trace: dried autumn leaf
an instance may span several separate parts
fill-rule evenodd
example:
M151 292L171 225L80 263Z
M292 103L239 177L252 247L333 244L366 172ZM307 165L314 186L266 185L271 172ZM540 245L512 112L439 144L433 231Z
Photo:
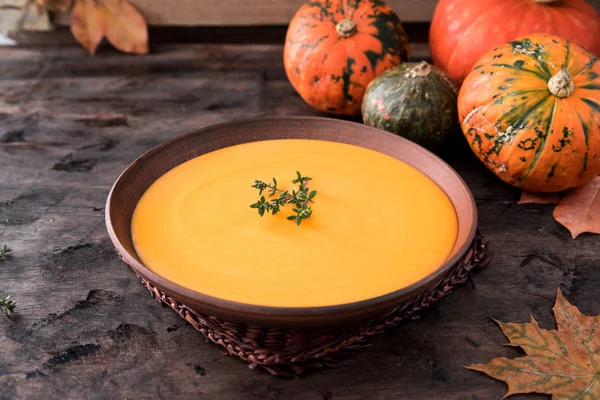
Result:
M142 16L130 3L125 0L103 0L98 2L98 9L101 14L104 21L105 31L105 36L112 45L123 52L140 54L144 54L148 53L148 35L146 22Z
M465 368L482 372L496 379L504 381L509 385L505 397L521 393L542 393L552 395L552 400L565 399L600 399L600 328L600 316L591 317L582 315L577 308L569 303L558 288L556 304L553 308L558 330L543 330L532 317L530 323L505 323L497 321L506 337L510 340L509 345L522 348L528 356L512 359L502 357L493 359L489 363L470 366Z
M531 192L523 191L520 199L517 204L557 204L560 200L562 196L562 193L535 193Z
M573 239L584 232L600 234L600 175L585 186L568 191L555 208L553 214L553 218L570 230Z
M60 11L65 12L69 10L72 6L73 0L35 0L35 3L44 8L50 11Z
M71 31L76 40L93 56L104 35L105 29L105 25L102 14L99 10L97 1L93 0L77 0L71 14L71 19L70 23Z

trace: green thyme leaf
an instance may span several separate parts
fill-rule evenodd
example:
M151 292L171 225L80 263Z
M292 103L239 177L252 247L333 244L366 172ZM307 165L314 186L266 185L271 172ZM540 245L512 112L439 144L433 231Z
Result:
M0 247L0 258L4 257L5 255L11 251L7 246L8 245L2 245L4 246Z
M11 300L10 299L10 295L0 298L0 310L2 310L7 316L13 313L17 304Z
M309 191L306 183L313 178L303 176L299 171L296 171L297 178L291 182L298 185L298 189L291 189L291 195L289 190L283 191L277 187L277 181L274 176L271 182L267 182L255 180L252 187L258 189L260 198L256 203L250 205L251 208L257 209L258 213L261 217L266 213L270 212L273 216L281 211L281 208L288 204L295 206L292 210L294 214L287 217L286 220L296 220L296 225L300 225L302 221L311 217L312 213L312 209L308 207L308 203L312 202L317 194L316 190ZM269 198L279 194L272 200L268 201L262 194L265 189L269 189Z
M15 302L11 300L9 295L0 298L0 310L4 312L7 316L14 312L15 306L16 308L16 304ZM8 245L3 245L0 249L0 258L2 258L6 256L11 250L6 246Z

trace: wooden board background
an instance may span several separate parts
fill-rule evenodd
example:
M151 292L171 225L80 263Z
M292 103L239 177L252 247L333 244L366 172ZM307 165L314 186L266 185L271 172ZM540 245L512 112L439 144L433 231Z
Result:
M130 0L144 15L149 23L153 25L177 25L181 26L200 25L230 25L234 26L269 25L286 25L305 0L175 0L171 1L159 0ZM388 2L401 17L405 21L421 22L430 20L437 0L392 0ZM58 20L62 23L68 22L66 18L62 17ZM165 3L173 4L165 7Z
M112 184L127 165L154 146L177 135L217 123L264 116L320 115L305 104L287 81L282 62L282 44L155 44L151 55L139 57L123 54L103 44L94 58L73 42L0 49L0 243L12 247L11 258L0 261L0 295L9 293L18 304L17 313L10 319L0 315L0 399L84 400L163 399L242 400L501 400L507 385L464 368L467 364L488 362L492 357L520 357L523 351L505 346L507 341L493 319L526 323L532 314L543 329L555 328L551 310L558 285L567 299L587 315L600 314L600 237L586 234L573 241L567 230L552 219L552 206L516 205L520 192L499 180L479 162L463 140L440 155L466 180L476 200L481 227L488 238L495 257L490 266L474 274L475 290L467 283L420 314L420 318L371 339L372 346L347 357L337 369L324 370L303 379L281 380L247 367L242 361L222 355L223 349L209 343L173 311L159 306L115 252L105 228L103 207ZM509 400L550 400L545 396L513 396ZM43 34L47 40L58 33Z
M166 25L189 26L197 25L212 26L226 25L233 26L287 25L295 12L306 0L170 0L130 0L145 16L150 25ZM427 22L431 20L437 0L389 0L388 2L404 22ZM600 10L600 0L587 0L599 10ZM56 20L60 24L68 23L68 19L63 15Z

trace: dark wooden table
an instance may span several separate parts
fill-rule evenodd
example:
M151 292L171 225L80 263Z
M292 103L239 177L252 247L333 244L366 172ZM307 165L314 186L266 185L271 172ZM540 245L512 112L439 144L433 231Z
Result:
M94 59L73 43L59 46L0 48L0 242L12 247L12 258L0 261L0 293L10 294L18 302L17 313L10 319L0 315L0 398L89 399L188 398L211 399L501 399L506 385L462 366L487 361L496 356L519 357L520 351L503 346L506 340L491 318L525 323L532 313L544 328L554 327L551 310L557 287L586 314L600 314L600 239L589 234L572 241L567 230L552 219L550 206L516 205L520 192L501 183L474 158L463 142L443 156L464 177L477 201L481 225L496 256L490 266L474 275L476 290L466 284L421 314L421 318L404 324L374 339L372 346L344 360L338 369L324 370L302 379L282 380L248 368L242 361L222 355L222 349L209 343L168 308L161 308L114 252L105 228L103 209L108 190L121 171L141 153L171 137L212 124L250 117L281 115L316 115L296 94L287 81L282 65L281 45L222 45L190 44L154 46L150 56L134 57L103 49Z

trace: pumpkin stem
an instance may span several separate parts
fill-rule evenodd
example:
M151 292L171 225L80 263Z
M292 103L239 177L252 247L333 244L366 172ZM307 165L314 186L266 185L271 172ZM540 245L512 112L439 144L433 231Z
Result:
M561 69L558 73L551 78L548 83L548 87L551 93L556 96L560 98L564 98L570 96L573 92L575 87L572 81L572 76L570 72L565 69Z
M357 27L356 29L356 25L352 20L346 19L342 19L337 23L336 28L337 33L341 36L346 38L350 37L356 33Z
M420 62L416 67L415 66L411 72L414 76L419 76L423 77L428 76L431 72L431 68L429 64L425 61Z

